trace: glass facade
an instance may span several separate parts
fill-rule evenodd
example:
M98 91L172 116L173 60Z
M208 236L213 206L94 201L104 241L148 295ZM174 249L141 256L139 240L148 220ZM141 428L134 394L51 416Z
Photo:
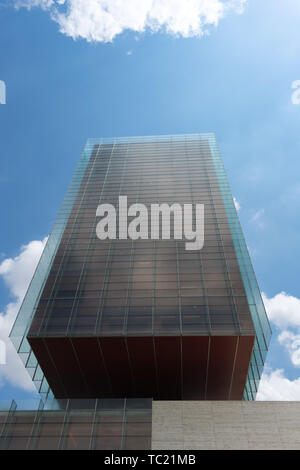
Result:
M152 399L121 399L117 400L103 399L101 400L59 400L41 402L34 412L32 403L21 403L20 410L15 401L11 403L9 410L0 408L0 450L7 450L136 450L151 449L152 415Z
M270 329L214 135L210 134L89 140L84 151L60 212L11 334L12 339L42 393L49 393L49 384L56 397L152 397L156 399L242 399L254 399L270 337ZM150 223L147 239L127 239L99 240L96 235L97 218L96 211L99 204L112 203L118 212L119 196L127 196L127 204L142 203L150 210L151 204L204 204L204 245L201 250L187 251L184 240L176 240L172 228L170 240L151 239Z

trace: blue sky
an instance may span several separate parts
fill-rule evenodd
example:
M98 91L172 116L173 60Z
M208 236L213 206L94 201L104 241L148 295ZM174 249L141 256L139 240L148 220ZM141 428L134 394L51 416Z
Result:
M158 1L147 15L135 8L136 0L126 1L133 11L110 11L114 22L106 22L101 9L93 19L86 13L90 2L86 0L85 9L81 9L82 0L53 1L49 0L0 0L0 79L6 83L6 105L0 105L0 206L2 221L0 235L0 338L6 341L7 331L27 286L46 237L49 233L87 137L103 137L204 132L216 133L233 194L240 206L239 214L258 280L272 324L273 336L260 393L260 399L300 400L300 287L299 283L300 181L300 105L292 103L292 83L300 77L300 0L212 0L210 11L201 11L202 24L196 22L192 9L203 2L185 0L186 16L179 10L178 1ZM0 365L0 399L29 397L35 394L13 351L9 348L7 365ZM164 18L157 10L162 3L168 13ZM220 9L222 3L228 6L222 14Z

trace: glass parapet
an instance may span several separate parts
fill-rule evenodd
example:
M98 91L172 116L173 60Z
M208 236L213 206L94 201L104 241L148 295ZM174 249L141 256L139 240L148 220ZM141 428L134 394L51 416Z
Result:
M4 410L0 408L0 450L58 450L63 449L70 450L115 449L113 450L138 449L144 450L151 449L152 419L152 398L146 399L123 399L65 400L41 400L36 403L24 401L16 403L12 401Z

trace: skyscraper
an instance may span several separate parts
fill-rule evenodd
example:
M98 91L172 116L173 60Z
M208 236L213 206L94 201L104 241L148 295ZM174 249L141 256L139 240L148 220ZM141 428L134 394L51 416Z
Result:
M178 400L254 400L271 333L214 134L181 135L88 140L50 236L12 331L11 338L42 395L59 399L126 399ZM204 242L187 250L187 233L184 224L189 223L189 233L197 232L197 204L204 208ZM113 233L99 237L96 227L110 208L115 209L115 216L112 220ZM158 211L158 218L151 218L153 205ZM167 237L163 231L163 223L167 224ZM144 218L136 219L145 208ZM135 227L130 237L130 223ZM103 210L100 218L99 205Z

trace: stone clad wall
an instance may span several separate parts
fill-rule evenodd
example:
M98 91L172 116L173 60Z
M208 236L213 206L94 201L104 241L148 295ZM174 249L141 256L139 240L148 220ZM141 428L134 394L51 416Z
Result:
M241 449L252 450L280 450L295 449L300 450L300 402L219 401L153 401L152 430L152 450L162 449L169 450L175 449L182 450L219 450L230 449L237 450Z

